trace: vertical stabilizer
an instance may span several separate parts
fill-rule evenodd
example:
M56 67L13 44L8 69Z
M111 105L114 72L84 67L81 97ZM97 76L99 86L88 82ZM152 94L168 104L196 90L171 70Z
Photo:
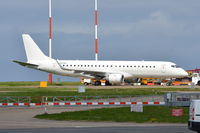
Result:
M23 34L22 36L24 44L25 49L28 62L30 62L36 60L47 60L50 58L45 55L44 54L33 40L28 34Z

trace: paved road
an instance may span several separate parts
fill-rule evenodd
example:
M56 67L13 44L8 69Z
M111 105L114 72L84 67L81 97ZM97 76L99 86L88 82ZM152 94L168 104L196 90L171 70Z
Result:
M110 122L88 122L80 121L82 122L72 121L63 121L45 120L37 119L33 118L35 115L44 113L44 109L42 108L15 108L10 107L6 108L0 108L0 129L15 129L34 128L57 128L76 127L119 127L130 126L128 127L135 126L149 127L156 126L187 126L184 124L140 124L127 122L122 123ZM82 107L60 107L48 108L48 113L57 113L65 111L72 111L87 110L93 108L102 108L100 107L86 107L80 106Z
M147 123L143 124L133 123L129 123L123 122L125 123L107 122L87 122L81 121L83 122L71 121L62 121L46 120L42 120L33 118L31 118L37 114L45 113L43 108L15 108L9 107L7 108L0 108L0 133L53 133L57 132L62 133L67 133L65 132L72 133L70 132L77 133L162 133L193 133L187 129L187 125L185 124L167 124ZM54 113L66 111L88 110L88 107L62 107L54 108L56 107L52 108L48 108L48 113ZM92 108L102 108L100 107L89 107Z
M82 127L64 128L44 128L20 129L0 129L0 133L57 133L55 132L64 133L195 133L193 132L188 130L186 126L158 126L144 127L138 126L140 127L135 126L133 127Z

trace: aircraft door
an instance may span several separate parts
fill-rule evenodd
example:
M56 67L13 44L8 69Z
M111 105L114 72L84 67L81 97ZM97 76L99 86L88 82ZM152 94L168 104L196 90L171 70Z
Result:
M166 73L166 64L162 64L161 67L161 69L162 73Z

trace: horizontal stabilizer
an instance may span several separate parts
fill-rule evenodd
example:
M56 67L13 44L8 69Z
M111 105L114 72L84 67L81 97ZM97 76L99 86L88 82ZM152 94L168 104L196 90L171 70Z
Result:
M38 67L38 65L33 64L19 61L13 60L13 62L18 63L20 65L30 67Z

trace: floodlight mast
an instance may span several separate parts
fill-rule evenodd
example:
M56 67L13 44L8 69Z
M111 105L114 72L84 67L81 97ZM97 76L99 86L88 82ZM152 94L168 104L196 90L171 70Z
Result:
M51 8L51 0L49 0L49 57L52 58L52 14L51 11L52 13Z
M98 61L98 2L99 1L95 0L95 60Z
M53 1L49 0L49 57L52 58L52 8L51 7L52 3L51 2ZM49 84L52 84L52 80L53 76L51 72L50 74L49 72L48 79Z

